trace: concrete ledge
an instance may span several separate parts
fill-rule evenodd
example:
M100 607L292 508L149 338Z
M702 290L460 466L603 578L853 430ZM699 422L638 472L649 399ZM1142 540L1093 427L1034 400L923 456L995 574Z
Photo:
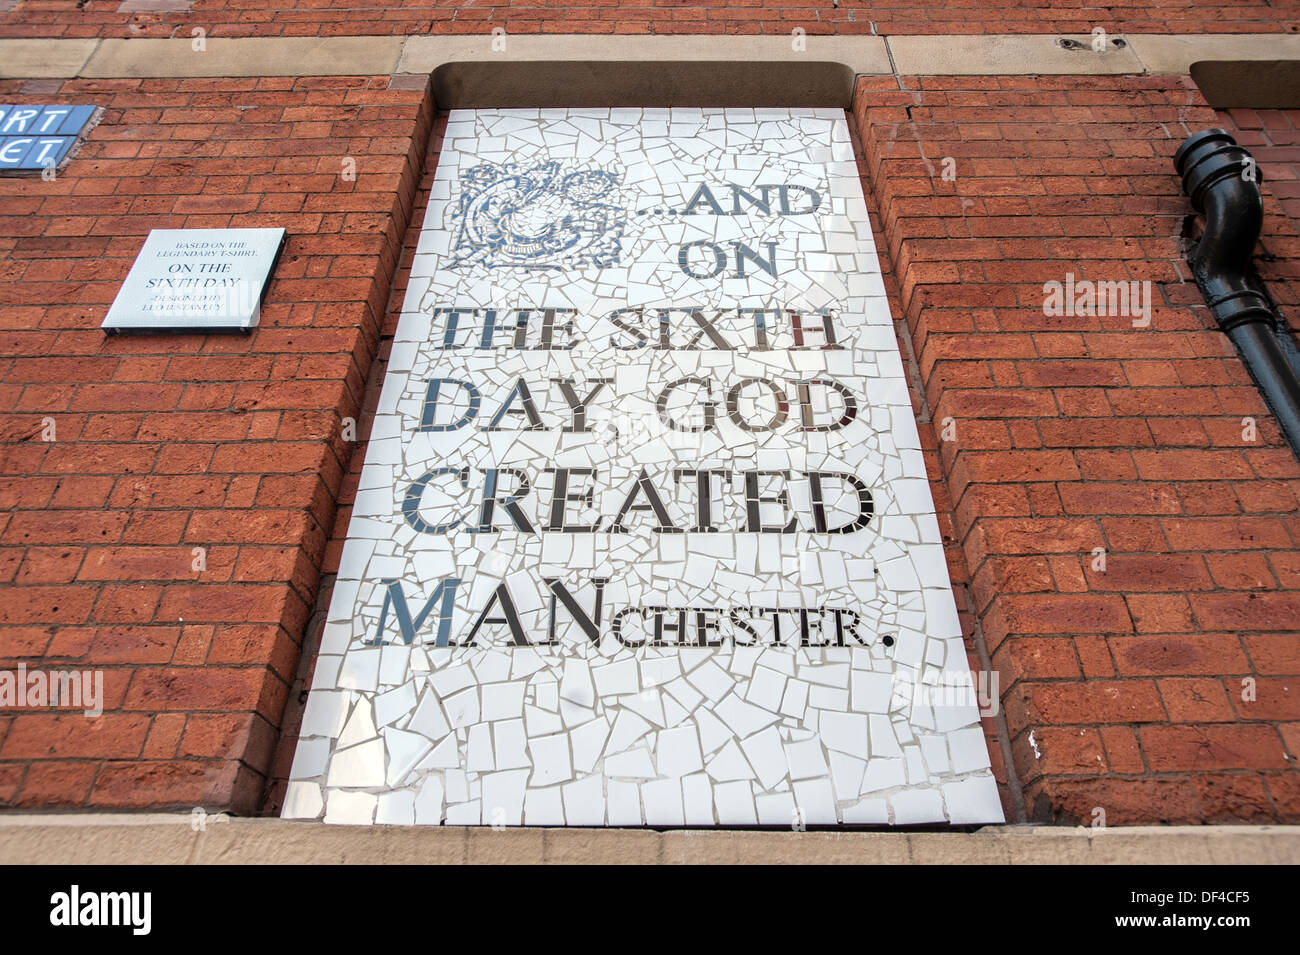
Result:
M406 38L397 73L431 73L444 64L459 62L508 63L619 61L630 63L666 63L721 61L759 65L821 61L841 63L858 75L893 73L884 38L876 36L852 37L804 37L802 50L796 50L791 37L721 36L511 36L502 38L505 47L493 50L493 37L486 34L477 36L430 36Z
M1141 63L1126 39L1121 38L1122 46L1109 41L1104 52L1097 53L1091 48L1092 37L1081 35L1065 37L1081 45L1082 49L1068 49L1060 44L1063 37L1054 35L977 35L973 36L895 36L887 40L895 71L900 75L1102 75L1135 74L1143 72Z
M975 832L841 831L795 832L751 830L509 829L453 827L343 827L307 822L206 816L202 830L193 829L190 814L92 815L0 815L0 864L286 864L389 863L434 864L558 863L723 864L808 863L885 864L1295 864L1300 862L1300 826L1078 828L990 826Z
M192 5L192 0L124 0L117 9L117 13L130 12L190 12Z
M139 78L370 75L390 74L395 71L404 40L400 37L258 38L206 39L204 51L194 51L190 37L171 39L103 39L77 76L92 78ZM5 57L0 45L0 61ZM40 41L46 43L67 41Z
M82 75L82 70L100 42L96 39L69 40L5 39L0 41L0 79L23 78L69 78Z
M194 51L191 38L74 40L0 39L0 78L90 78L363 75L430 75L453 65L478 64L477 72L461 71L483 89L492 70L501 70L498 88L509 78L517 94L542 65L554 76L569 68L567 89L581 94L593 79L603 81L627 67L636 75L622 82L646 84L652 75L673 90L707 94L713 86L707 73L674 76L680 66L725 63L744 70L745 86L775 87L830 65L854 75L1062 75L1187 74L1195 62L1300 61L1300 34L1134 35L1110 38L1104 53L1093 52L1091 35L1072 36L1082 49L1065 49L1058 35L800 37L700 36L492 36L487 33L474 36L207 38L204 52ZM740 81L719 77L733 87Z

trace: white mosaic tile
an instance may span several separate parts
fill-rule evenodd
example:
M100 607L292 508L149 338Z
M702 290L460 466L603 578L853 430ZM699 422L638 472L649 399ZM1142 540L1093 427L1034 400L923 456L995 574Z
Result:
M917 695L967 667L914 420L844 117L836 110L460 110L452 112L359 485L283 815L344 824L611 826L981 823L1003 820L973 699Z

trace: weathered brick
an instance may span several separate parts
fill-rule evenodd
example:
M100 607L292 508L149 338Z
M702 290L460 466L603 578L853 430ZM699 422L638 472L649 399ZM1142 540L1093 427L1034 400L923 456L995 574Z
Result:
M1289 768L1280 737L1273 727L1256 724L1184 726L1147 726L1139 730L1143 750L1152 769L1157 772L1233 770L1247 769L1257 771Z

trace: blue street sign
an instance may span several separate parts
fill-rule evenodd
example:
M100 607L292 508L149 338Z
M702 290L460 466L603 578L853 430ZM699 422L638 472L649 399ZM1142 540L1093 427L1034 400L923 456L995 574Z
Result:
M86 105L39 105L33 104L11 105L0 104L0 174L38 173L59 168L92 125L100 107Z

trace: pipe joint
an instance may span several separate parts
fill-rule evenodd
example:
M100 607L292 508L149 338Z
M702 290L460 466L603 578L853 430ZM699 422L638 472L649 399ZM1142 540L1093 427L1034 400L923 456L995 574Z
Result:
M1289 333L1279 329L1275 311L1254 271L1252 258L1263 227L1261 177L1252 156L1223 129L1209 129L1190 136L1175 153L1174 164L1195 210L1205 216L1205 230L1187 257L1194 278L1220 329L1232 339L1294 451L1300 456L1300 382L1288 361L1279 336Z

